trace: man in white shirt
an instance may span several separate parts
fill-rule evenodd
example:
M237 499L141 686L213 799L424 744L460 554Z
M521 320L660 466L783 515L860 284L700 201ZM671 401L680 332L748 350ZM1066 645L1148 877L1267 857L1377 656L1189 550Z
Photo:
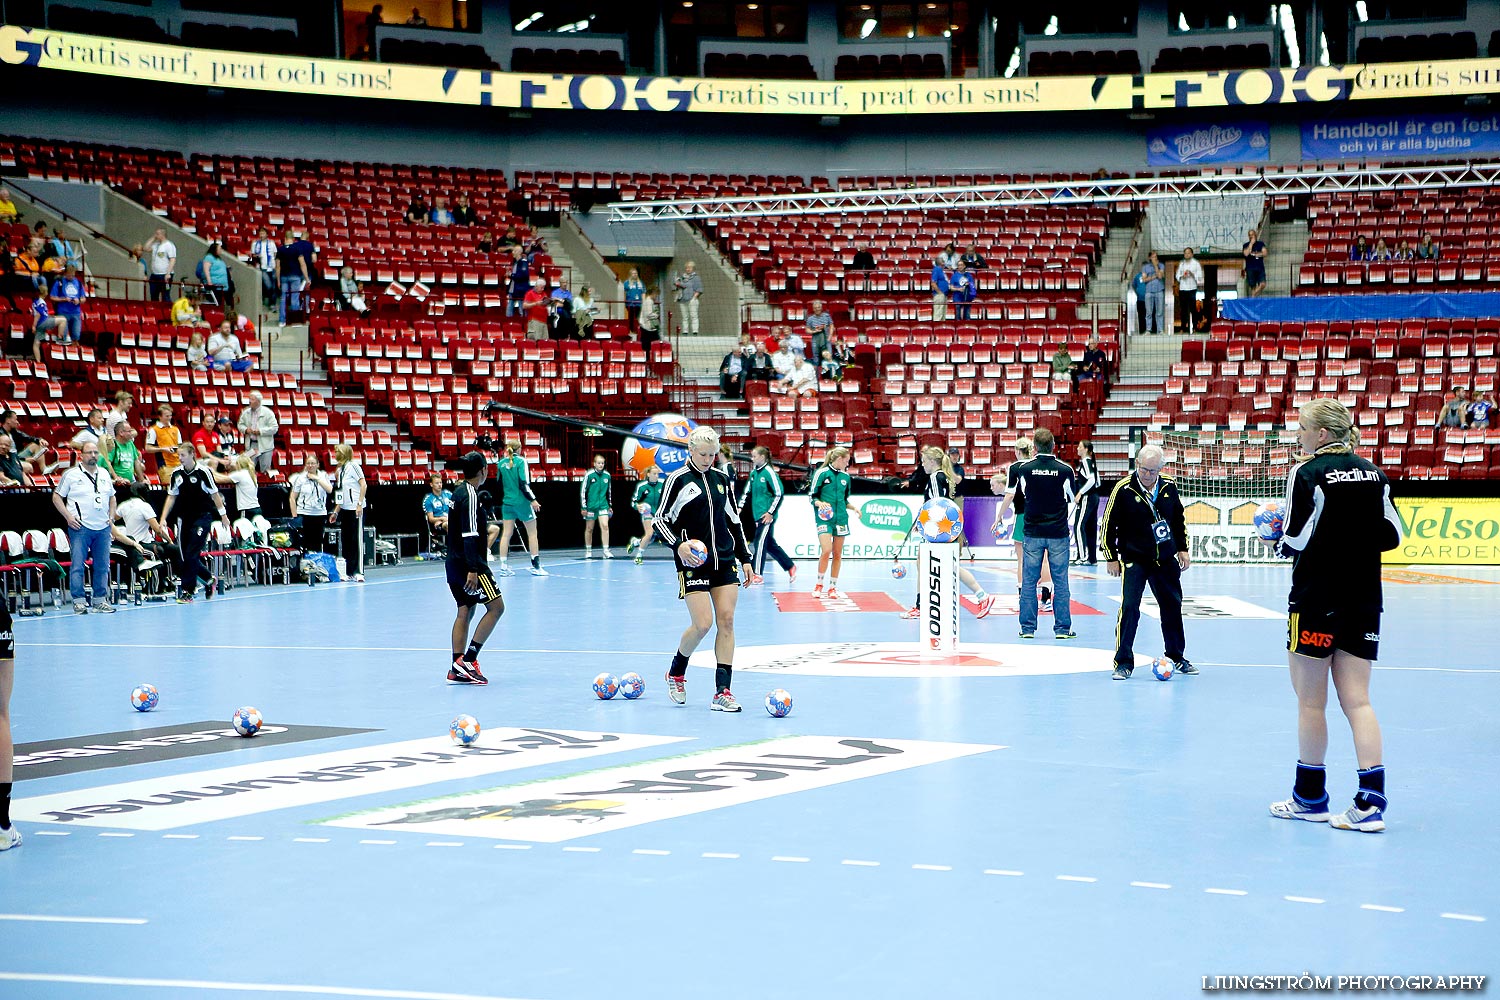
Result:
M169 287L174 274L178 248L167 238L164 228L158 228L145 248L147 257L149 276L149 299L153 301L171 302Z
M787 395L791 397L817 395L817 380L816 369L800 356L794 356L792 367L785 380Z
M115 610L108 600L111 527L116 512L113 478L99 466L99 452L96 443L86 442L80 450L80 464L66 471L53 494L53 505L66 521L69 533L70 559L70 585L74 614L111 613ZM85 598L84 579L86 564L92 561L92 609Z
M226 318L220 324L218 329L209 337L206 347L211 366L215 370L230 370L238 372L248 371L254 364L243 349L230 321Z
M243 410L238 423L246 451L255 457L257 472L269 472L274 457L275 437L279 424L276 417L270 408L262 405L262 396L257 390L249 394L250 404Z
M167 533L156 516L156 512L146 497L151 487L143 481L132 485L129 498L118 504L116 518L122 525L111 528L113 539L124 551L131 565L132 576L138 581L141 574L155 569L169 559L175 570L180 571L180 553L166 541Z
M771 357L772 367L775 373L774 377L775 381L785 388L785 381L792 371L795 361L800 357L791 352L785 340L783 340L778 349Z
M1198 292L1204 281L1204 273L1201 263L1195 259L1193 249L1189 247L1184 250L1183 258L1176 270L1176 277L1178 292L1178 314L1183 333L1190 333L1198 328Z
M266 226L257 229L257 237L251 247L251 264L256 268L260 275L263 309L268 310L275 304L279 290L276 279L276 264L278 244L272 239Z

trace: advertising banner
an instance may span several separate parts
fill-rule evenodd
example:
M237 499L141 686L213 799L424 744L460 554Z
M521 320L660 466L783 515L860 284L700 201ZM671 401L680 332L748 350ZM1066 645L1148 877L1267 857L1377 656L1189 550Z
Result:
M1216 250L1239 250L1245 240L1247 231L1258 223L1264 206L1264 197L1255 193L1211 198L1169 198L1153 201L1150 216L1151 242L1166 262L1179 256L1184 247L1204 248Z
M753 80L515 73L222 51L0 25L0 62L128 79L233 89L526 109L817 115L883 115L1215 108L1460 96L1500 91L1500 60L1486 59L1106 76L855 81Z
M1500 565L1500 499L1455 499L1433 500L1413 498L1397 498L1393 501L1402 522L1404 539L1401 546L1384 554L1383 561L1388 564L1485 566Z
M1309 121L1301 124L1301 157L1306 160L1372 156L1404 157L1493 155L1500 152L1500 115L1492 113L1456 113L1434 115L1394 114L1375 117Z
M919 601L919 628L929 651L952 652L957 651L960 639L959 560L959 542L935 543L923 542L920 546L917 573Z
M1195 563L1272 563L1286 562L1276 553L1274 544L1262 541L1253 528L1253 516L1258 506L1270 498L1217 498L1183 497L1191 560Z
M1263 122L1218 122L1188 126L1157 127L1150 130L1147 135L1148 163L1153 166L1256 162L1268 161L1269 155L1269 125Z
M873 559L915 561L920 535L912 527L923 499L920 495L854 495L850 501L860 513L849 513L849 534L845 539L843 554L844 559ZM817 522L807 495L789 495L784 498L775 527L775 537L787 554L797 560L816 559L819 553ZM1003 547L997 547L989 531L999 497L963 497L960 502L965 518L965 535L977 559L1014 558L1007 534Z

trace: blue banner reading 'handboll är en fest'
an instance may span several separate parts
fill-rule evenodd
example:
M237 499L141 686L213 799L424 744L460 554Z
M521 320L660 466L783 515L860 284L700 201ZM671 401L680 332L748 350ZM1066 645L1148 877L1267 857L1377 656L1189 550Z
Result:
M1269 158L1269 126L1264 122L1214 123L1157 127L1147 132L1148 162L1152 166L1208 164L1265 161Z
M1460 113L1433 115L1414 115L1400 114L1304 122L1301 126L1301 147L1303 160L1336 158L1354 156L1468 155L1500 152L1500 115Z

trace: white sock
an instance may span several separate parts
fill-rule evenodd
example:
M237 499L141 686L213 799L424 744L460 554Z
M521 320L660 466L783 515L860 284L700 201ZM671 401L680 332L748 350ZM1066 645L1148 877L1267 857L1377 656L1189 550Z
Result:
M988 594L981 589L974 592L974 597L975 601L980 602L987 600Z
M830 578L829 583L829 589L836 589L837 583L837 578Z
M820 574L817 579L817 586L822 587L824 583L825 578L823 574Z

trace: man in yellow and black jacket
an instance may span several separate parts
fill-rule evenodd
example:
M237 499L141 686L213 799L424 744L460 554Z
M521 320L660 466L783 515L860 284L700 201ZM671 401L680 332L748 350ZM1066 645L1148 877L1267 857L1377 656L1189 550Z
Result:
M1166 655L1175 664L1175 672L1190 675L1200 672L1184 655L1185 639L1183 626L1181 573L1190 566L1184 508L1174 481L1160 474L1166 459L1160 447L1147 445L1137 453L1135 471L1114 487L1104 514L1101 541L1109 575L1123 578L1122 604L1117 621L1114 681L1130 678L1134 664L1133 647L1144 589L1149 585L1158 603Z

